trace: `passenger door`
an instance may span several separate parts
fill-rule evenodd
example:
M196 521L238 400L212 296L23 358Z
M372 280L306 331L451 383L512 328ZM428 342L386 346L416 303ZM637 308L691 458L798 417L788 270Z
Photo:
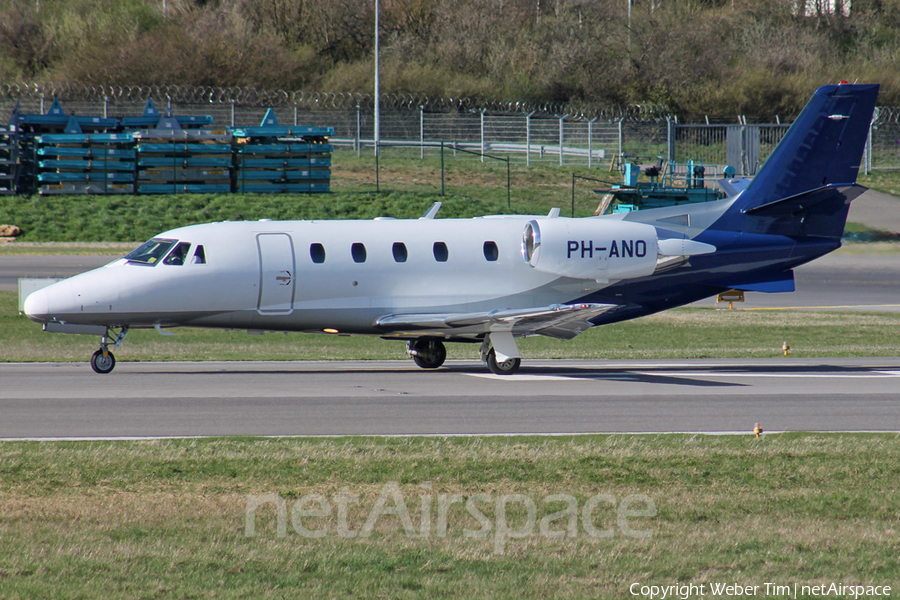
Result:
M290 314L293 309L295 282L295 260L292 240L289 234L283 233L261 233L256 236L259 251L260 275L258 310L259 314Z

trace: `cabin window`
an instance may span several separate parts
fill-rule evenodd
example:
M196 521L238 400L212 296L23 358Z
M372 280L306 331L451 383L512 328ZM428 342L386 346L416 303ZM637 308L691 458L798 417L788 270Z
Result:
M406 262L408 257L408 253L407 248L405 244L401 242L394 242L392 249L393 255L395 262L402 263Z
M367 257L367 253L365 245L362 243L357 242L352 244L351 249L351 254L353 261L357 263L361 263L365 262Z
M205 250L203 245L198 245L194 253L192 261L193 264L206 264Z
M492 241L485 241L483 247L483 251L485 259L492 262L497 261L499 257L499 252L498 247L496 243Z
M444 242L435 242L433 246L433 252L435 260L439 262L445 262L448 260L449 254L447 246Z
M317 264L324 263L326 255L324 246L320 243L312 243L310 246L310 255L312 262Z
M151 239L124 257L130 263L154 266L161 258L165 256L172 247L176 244L177 240L165 239Z

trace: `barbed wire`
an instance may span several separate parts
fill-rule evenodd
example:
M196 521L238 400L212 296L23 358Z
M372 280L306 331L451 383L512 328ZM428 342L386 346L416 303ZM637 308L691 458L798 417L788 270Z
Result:
M900 107L884 106L882 107L876 107L873 121L873 125L877 126L883 124L896 124L900 123Z
M226 104L273 107L289 105L304 109L345 110L359 108L371 109L374 105L373 94L315 92L309 91L262 90L250 87L224 87L161 85L137 86L113 86L58 82L0 83L0 96L13 99L57 97L64 101L68 100L77 101L143 102L152 97L157 103L163 101L190 104ZM593 104L532 101L503 101L473 97L446 97L415 94L389 94L381 94L381 107L386 109L437 112L474 112L513 113L562 116L567 115L572 118L647 121L660 121L673 116L666 104L643 104L602 106Z

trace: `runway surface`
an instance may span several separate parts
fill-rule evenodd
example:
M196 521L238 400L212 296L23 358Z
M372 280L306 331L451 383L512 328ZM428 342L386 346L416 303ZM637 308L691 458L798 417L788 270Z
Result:
M830 431L900 431L900 358L830 359L784 359L772 360L598 361L527 361L517 376L495 376L479 363L459 361L435 371L424 371L405 361L349 362L120 363L111 375L96 375L87 364L0 364L0 438L54 438L247 435L358 435L640 432L750 432L758 421L768 431L805 430Z

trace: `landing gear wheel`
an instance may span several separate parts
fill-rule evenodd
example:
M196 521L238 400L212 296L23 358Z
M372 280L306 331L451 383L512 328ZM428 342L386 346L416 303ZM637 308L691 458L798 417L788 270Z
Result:
M107 351L104 357L104 352L101 348L93 354L90 362L92 369L99 374L105 374L111 372L115 366L115 358L112 352Z
M490 371L496 374L513 374L518 370L521 364L521 358L509 358L505 361L501 362L497 361L495 350L492 347L487 355L487 364Z
M418 340L411 345L411 353L416 364L420 367L426 369L435 369L439 367L444 363L447 354L446 349L443 343L439 341L434 341Z

